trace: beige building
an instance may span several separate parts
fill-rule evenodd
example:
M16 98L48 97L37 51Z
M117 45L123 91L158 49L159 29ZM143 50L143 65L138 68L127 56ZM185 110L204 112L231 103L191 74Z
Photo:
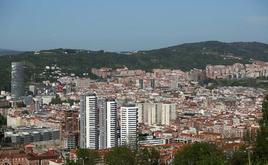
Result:
M139 113L138 119L139 123L144 123L144 124L149 126L158 125L166 125L168 126L171 122L171 121L176 119L176 104L164 103L138 103L137 105Z

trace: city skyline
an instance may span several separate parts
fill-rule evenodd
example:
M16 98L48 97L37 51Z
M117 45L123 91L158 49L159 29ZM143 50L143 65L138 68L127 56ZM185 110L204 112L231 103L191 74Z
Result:
M206 0L200 1L190 0L170 1L150 0L144 1L140 0L132 1L121 0L113 1L81 0L77 1L57 0L36 1L2 0L0 4L0 156L0 164L7 165L86 165L90 164L103 165L166 165L189 164L249 164L268 165L268 18L268 0Z

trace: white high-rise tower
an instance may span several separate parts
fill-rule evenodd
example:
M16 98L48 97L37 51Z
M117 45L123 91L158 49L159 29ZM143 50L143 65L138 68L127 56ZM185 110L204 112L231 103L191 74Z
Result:
M100 131L99 144L100 149L102 149L116 147L117 145L118 138L117 137L117 105L115 101L108 101L105 99L99 99L98 103L99 109L100 118L99 121Z
M81 148L98 149L99 147L99 134L98 127L99 119L99 115L97 103L97 99L96 94L89 94L81 96L80 103L80 146Z
M109 148L116 147L117 145L118 140L117 135L117 105L115 101L108 101L107 104L107 148Z
M120 123L121 127L120 135L121 141L121 145L130 145L131 147L135 147L137 143L137 136L138 118L138 107L136 107L132 105L127 105L129 106L125 106L121 107L120 113L121 121Z

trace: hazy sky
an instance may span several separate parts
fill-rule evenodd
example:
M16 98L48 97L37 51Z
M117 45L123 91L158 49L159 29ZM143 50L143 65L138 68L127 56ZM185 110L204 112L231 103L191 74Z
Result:
M188 42L192 42L210 40L229 41L258 41L268 43L268 0L0 0L0 48L4 48L22 50L30 50L54 48L79 48L95 50L101 49L117 51L126 50L147 49L158 48Z

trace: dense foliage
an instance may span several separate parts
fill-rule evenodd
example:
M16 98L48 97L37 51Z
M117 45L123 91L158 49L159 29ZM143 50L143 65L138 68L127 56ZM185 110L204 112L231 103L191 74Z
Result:
M129 148L125 146L121 146L123 147L118 147L111 149L113 150L109 152L105 158L105 160L106 164L111 165L134 165L136 164L135 157L135 152Z
M242 42L244 43L225 43L214 41L208 41L210 42L205 42L186 44L160 49L145 51L140 51L129 55L112 52L76 50L68 49L57 49L45 51L41 51L40 54L34 54L34 52L25 52L19 55L9 55L0 57L0 89L10 90L10 65L12 61L25 61L28 69L27 72L27 80L34 80L38 81L42 80L38 76L46 65L56 64L62 68L64 72L80 74L87 72L94 67L113 67L111 68L126 66L132 69L141 69L148 70L156 68L169 68L187 70L194 68L203 68L208 64L232 64L237 62L244 63L248 63L251 58L261 60L268 61L268 45L254 42L250 43Z
M144 165L156 165L160 164L160 155L159 151L153 148L142 148L138 150L136 156L136 160L137 164Z
M229 164L232 165L244 165L248 164L249 157L248 153L249 154L245 148L241 149L240 149L232 153L231 158L230 156Z
M68 161L67 164L70 165L94 165L98 163L100 159L100 156L97 150L85 149L78 149L77 154L77 158L78 160L76 162L72 161Z
M62 102L62 101L59 96L60 95L56 95L56 97L54 99L53 97L50 104L61 104Z
M263 118L260 120L259 125L260 123L260 128L257 134L256 143L256 145L254 149L254 157L255 161L259 163L260 164L267 164L268 162L268 96L266 96L263 102L262 108Z
M159 151L153 148L146 148L132 149L126 146L120 146L122 147L117 147L112 149L112 151L107 154L105 158L105 163L109 165L152 165L156 165L160 164L160 155Z
M186 147L181 151L179 151L176 155L174 159L174 165L220 165L224 164L225 160L224 158L224 154L218 149L216 145L211 144L207 143L196 143Z

